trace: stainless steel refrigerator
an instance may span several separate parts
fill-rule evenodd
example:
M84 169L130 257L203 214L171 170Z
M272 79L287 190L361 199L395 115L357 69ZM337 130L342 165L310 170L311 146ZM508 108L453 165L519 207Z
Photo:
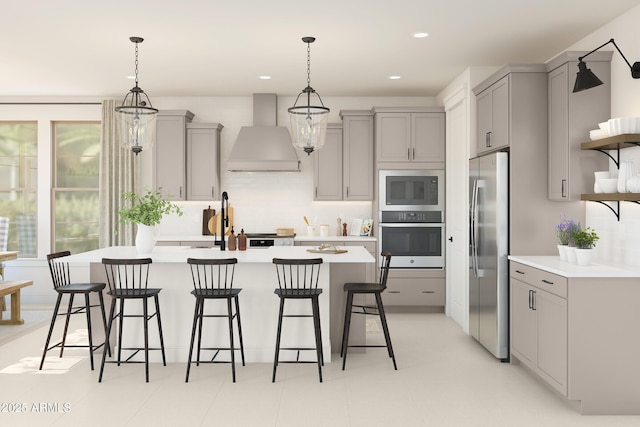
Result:
M470 189L470 207L469 211L470 237L469 309L469 333L497 358L504 360L509 359L509 292L508 288L509 214L509 164L507 152L498 152L471 159L469 165Z

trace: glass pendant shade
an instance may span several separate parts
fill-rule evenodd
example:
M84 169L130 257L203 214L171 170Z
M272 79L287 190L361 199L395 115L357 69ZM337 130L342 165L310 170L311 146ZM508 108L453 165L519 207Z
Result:
M129 149L137 155L145 148L150 148L153 144L155 140L156 121L158 110L152 107L151 103L148 97L138 85L138 44L144 40L139 37L130 37L130 40L136 45L135 52L135 85L126 95L121 105L115 108L121 140L121 145L125 148Z
M289 108L291 132L293 146L297 149L303 150L309 155L315 150L319 149L324 145L328 122L329 108L325 107L320 97L310 85L310 44L315 41L315 37L303 37L302 41L307 44L307 87L302 90L298 95L293 107ZM313 93L317 98L317 104L312 106L311 99ZM306 101L306 105L298 105L298 101L301 98Z
M292 137L292 141L295 148L305 151L308 155L315 150L320 148L324 145L328 121L329 109L323 106L314 106L310 105L310 100L308 99L307 105L296 106L289 108L290 121Z

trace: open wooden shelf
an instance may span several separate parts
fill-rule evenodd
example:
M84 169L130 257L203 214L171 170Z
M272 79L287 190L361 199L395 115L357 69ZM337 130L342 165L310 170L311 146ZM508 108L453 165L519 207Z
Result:
M640 201L640 193L591 193L587 194L581 194L581 200L586 201L623 201L636 202Z
M628 148L640 146L640 134L622 134L595 140L581 143L581 150L608 150Z

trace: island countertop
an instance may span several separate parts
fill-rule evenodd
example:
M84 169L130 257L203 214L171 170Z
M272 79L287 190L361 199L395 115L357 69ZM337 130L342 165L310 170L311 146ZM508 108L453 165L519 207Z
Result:
M68 256L69 263L99 263L104 258L122 258L126 259L143 258L150 258L156 263L186 263L187 258L208 258L212 259L231 258L237 258L239 263L271 263L274 258L316 258L321 257L325 263L375 263L375 259L364 247L356 246L340 247L340 249L347 249L347 253L335 254L327 254L311 253L307 251L308 247L296 246L273 246L268 248L250 249L243 251L221 251L219 247L211 248L196 248L176 246L156 246L150 254L139 254L134 246L113 246Z

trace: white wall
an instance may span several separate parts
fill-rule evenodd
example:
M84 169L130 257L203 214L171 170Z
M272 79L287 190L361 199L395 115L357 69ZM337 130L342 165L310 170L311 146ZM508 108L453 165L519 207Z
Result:
M585 203L586 215L586 225L594 228L600 237L596 250L596 257L602 261L617 262L634 265L640 265L640 258L636 256L640 248L640 206L634 203L620 203L620 221L618 222L612 212L606 207L596 203ZM580 50L589 51L614 38L617 45L631 63L640 60L640 34L637 30L637 24L640 20L640 5L597 30L565 50ZM632 79L628 65L617 51L613 55L611 66L611 117L640 117L640 80ZM634 161L636 168L640 173L640 147L621 150L621 159ZM611 44L602 49L616 50ZM598 125L594 122L593 129L597 129ZM584 60L588 63L588 57Z

